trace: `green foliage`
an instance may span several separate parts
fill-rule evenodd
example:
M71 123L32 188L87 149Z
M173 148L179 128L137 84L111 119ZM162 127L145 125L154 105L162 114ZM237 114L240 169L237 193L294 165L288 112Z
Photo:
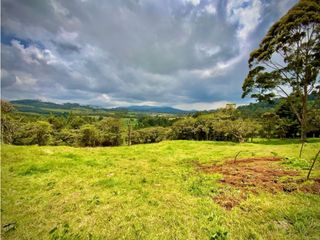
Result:
M153 127L157 126L168 127L172 125L172 124L175 120L175 118L171 119L167 117L158 116L154 116L142 115L143 116L138 116L137 121L136 128L140 128Z
M302 169L307 170L309 169L311 164L310 163L310 162L305 159L303 159L295 157L287 157L283 162L283 164L294 168Z
M4 143L10 144L13 143L14 139L14 135L17 129L17 124L16 122L10 115L6 114L1 114L1 141Z
M131 143L134 144L153 143L159 142L164 140L169 139L170 135L170 130L169 128L159 127L148 127L150 128L145 128L133 131L132 134L131 139Z
M11 113L15 110L14 109L13 105L6 101L1 99L1 142L5 143L9 143L9 144L13 142L13 136L17 128L15 120L13 118L10 113Z
M248 105L246 105L240 106L236 109L239 110L241 117L246 118L251 118L255 119L256 118L260 118L260 117L263 113L272 111L275 107L276 103L260 102L256 102L258 103L251 103Z
M13 105L9 102L2 99L1 100L1 104L0 102L1 110L1 114L6 114L14 111L15 109Z
M301 136L304 141L306 135L309 118L308 113L309 108L307 103L308 95L313 92L319 96L319 80L318 76L320 69L320 1L308 0L301 0L291 9L277 22L270 28L267 34L260 44L258 49L255 50L250 54L249 63L250 70L243 84L243 98L251 93L251 97L256 98L261 101L271 100L279 94L287 100L292 110L296 116L301 126Z
M86 124L86 122L83 118L79 116L75 116L71 115L70 117L69 115L68 121L67 119L69 125L70 125L71 128L76 129L80 129L82 125Z
M52 129L51 124L45 121L37 121L35 122L31 122L24 124L19 124L16 131L15 131L13 143L19 145L28 145L37 144L41 146L47 145L50 143L52 134Z
M110 118L105 118L100 121L96 124L100 134L100 142L102 146L117 146L121 144L122 143L121 130L121 121L118 119L108 117Z
M308 128L309 126L309 128L310 135L320 134L320 109L318 109L314 108L310 110L309 116L310 118Z
M187 118L179 120L173 124L172 129L173 139L213 140L227 140L239 142L242 142L258 135L260 127L259 123L252 119L244 119L239 117L239 112L235 110L230 110L222 109L208 115L200 115L197 119L191 118Z
M40 146L48 145L52 131L52 129L51 124L45 121L37 121L34 126L34 131L36 139L36 143Z
M52 126L52 127L54 130L58 130L58 131L65 127L66 125L66 119L60 116L55 116L51 114L47 120Z
M242 142L258 137L269 138L293 138L299 136L300 127L296 115L293 114L288 103L282 99L277 99L277 105L264 105L260 103L256 110L255 104L250 105L246 108L234 109L230 108L220 109L210 112L203 112L189 116L180 117L162 116L141 116L138 118L130 118L132 127L131 132L131 136L132 144L154 143L169 139L194 140L204 141L205 140L212 140ZM76 115L72 112L64 116L51 115L47 116L27 115L14 112L2 113L2 141L9 144L24 145L30 145L34 144L47 145L90 146L118 146L124 144L128 139L129 129L127 124L128 118L82 116ZM319 117L319 108L313 108L309 113L310 116L308 128L310 132L309 136L319 136L320 132L320 126L317 121ZM154 127L146 127L144 126L160 124ZM173 124L166 127L159 126L159 125ZM89 123L91 131L87 130ZM263 107L263 111L257 110ZM253 113L247 115L248 111ZM87 138L86 134L91 137Z
M79 130L75 129L70 129L64 128L55 134L55 144L53 145L64 145L73 146L77 146L79 137Z
M194 127L196 120L193 118L186 118L179 120L173 124L172 129L172 133L175 139L181 139L190 140L194 139Z
M267 112L262 115L263 128L262 131L263 131L262 136L266 137L270 139L271 137L275 136L279 128L280 117L275 113L271 112Z
M93 147L98 145L99 143L99 137L98 132L95 126L90 124L86 124L81 127L79 135L79 142L81 146L89 147Z

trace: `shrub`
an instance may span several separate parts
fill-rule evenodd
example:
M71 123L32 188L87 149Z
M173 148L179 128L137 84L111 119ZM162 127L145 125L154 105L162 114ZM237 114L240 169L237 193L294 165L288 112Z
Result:
M150 143L154 143L162 141L168 139L170 133L170 129L169 128L159 127L149 127L151 128L146 128L137 130L132 132L131 139L131 143L133 144Z
M97 146L99 143L99 137L98 132L95 126L90 124L86 124L81 127L79 137L79 142L81 146L91 146L89 147Z
M121 144L122 143L121 132L121 123L119 119L109 117L103 119L97 123L97 127L99 131L100 135L100 142L102 146L117 146Z

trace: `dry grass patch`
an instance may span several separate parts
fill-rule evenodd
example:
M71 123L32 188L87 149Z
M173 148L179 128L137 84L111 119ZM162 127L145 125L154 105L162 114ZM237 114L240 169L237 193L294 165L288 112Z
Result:
M228 160L221 165L197 165L198 169L207 173L218 173L223 175L223 178L219 180L223 184L230 185L234 190L239 190L236 194L232 194L228 191L223 191L213 198L216 202L227 209L231 209L235 206L239 205L241 201L246 199L248 194L252 193L256 194L261 191L266 191L271 193L284 192L288 193L298 191L306 192L316 194L320 194L320 179L315 179L311 181L306 181L299 171L285 168L278 163L283 159L279 157L257 157L253 158L240 159L236 161L232 160Z

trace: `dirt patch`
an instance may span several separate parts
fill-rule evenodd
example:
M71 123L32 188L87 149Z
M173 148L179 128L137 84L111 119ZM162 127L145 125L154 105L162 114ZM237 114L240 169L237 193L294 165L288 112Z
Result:
M314 179L312 184L305 185L299 189L302 190L300 191L316 194L320 194L320 178L316 179Z
M227 209L227 210L231 210L234 207L240 204L243 200L247 199L247 197L246 193L242 193L237 195L230 195L226 193L222 193L213 198L213 200L221 206Z
M320 194L320 179L316 179L312 182L306 183L304 179L300 175L298 171L284 169L278 162L282 159L278 157L262 157L256 158L240 159L236 161L230 160L221 165L198 165L198 170L210 173L219 173L223 175L223 177L220 181L221 183L229 185L238 190L240 190L241 194L237 196L231 196L228 194L220 194L213 199L226 209L230 209L238 204L245 199L248 193L257 193L260 191L267 191L273 193L280 192L286 192L288 193L297 191L310 192L308 193Z

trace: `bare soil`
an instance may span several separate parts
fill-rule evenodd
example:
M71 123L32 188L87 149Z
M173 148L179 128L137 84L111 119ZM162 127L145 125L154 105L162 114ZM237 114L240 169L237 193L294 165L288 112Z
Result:
M315 179L307 184L305 181L305 177L300 175L299 171L285 169L283 166L279 165L280 157L256 157L254 158L240 159L236 161L230 159L221 165L198 165L198 169L207 173L219 173L223 175L223 178L219 181L222 183L230 186L235 189L239 190L240 194L236 196L223 192L214 198L215 201L227 209L230 209L238 204L243 200L247 198L248 193L257 193L260 191L265 191L273 193L282 192L290 193L297 191L307 192L315 194L320 194L320 179Z

